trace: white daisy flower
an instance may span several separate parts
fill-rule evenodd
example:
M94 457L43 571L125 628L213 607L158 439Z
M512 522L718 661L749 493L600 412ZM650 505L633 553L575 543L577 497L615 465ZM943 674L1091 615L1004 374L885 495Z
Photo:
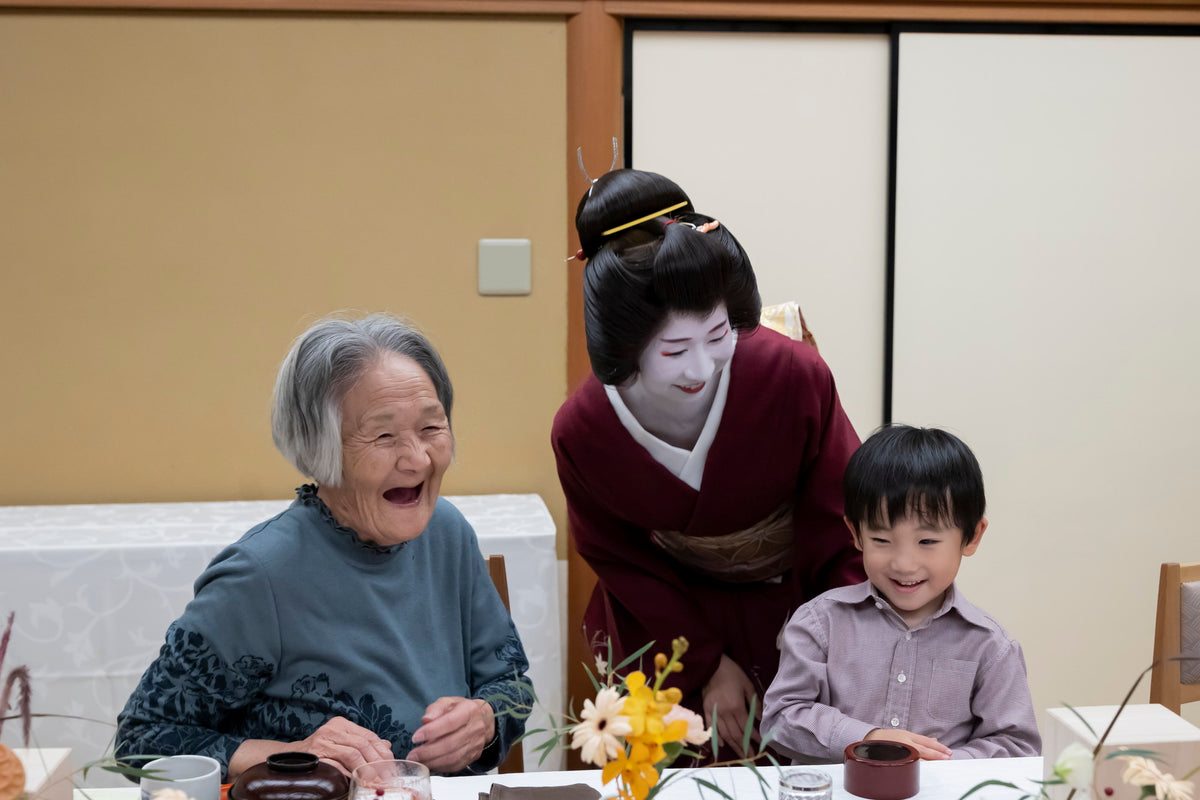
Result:
M623 748L621 737L632 732L629 718L620 714L624 700L614 686L599 690L594 704L590 699L585 700L580 723L572 727L571 749L581 749L581 756L584 761L602 767L610 760L615 758Z

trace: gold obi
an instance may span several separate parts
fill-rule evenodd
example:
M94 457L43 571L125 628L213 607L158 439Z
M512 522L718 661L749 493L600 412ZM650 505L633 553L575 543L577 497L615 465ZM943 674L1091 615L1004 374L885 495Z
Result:
M727 534L710 537L689 536L677 531L651 531L652 541L678 561L700 573L726 582L745 583L767 580L781 575L793 566L793 507L790 499L761 521L745 529Z

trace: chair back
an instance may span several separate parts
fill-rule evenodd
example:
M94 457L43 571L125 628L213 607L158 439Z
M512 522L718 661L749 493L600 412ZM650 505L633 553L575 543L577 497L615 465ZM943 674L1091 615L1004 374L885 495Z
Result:
M506 609L511 613L504 555L490 555L485 557L490 577ZM523 745L519 743L511 748L506 758L499 766L498 772L503 774L524 772Z
M1154 667L1151 674L1150 702L1160 704L1178 714L1183 703L1200 701L1200 562L1192 563L1165 563L1161 564L1154 646ZM1191 656L1191 661L1169 660L1180 656Z

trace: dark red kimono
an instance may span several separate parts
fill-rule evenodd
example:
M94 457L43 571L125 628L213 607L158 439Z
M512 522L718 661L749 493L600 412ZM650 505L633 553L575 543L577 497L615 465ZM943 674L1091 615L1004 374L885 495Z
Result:
M612 408L602 386L592 375L561 407L554 422L552 440L576 548L598 575L599 582L583 621L588 636L601 647L611 637L615 654L627 654L654 639L653 651L671 652L670 640L683 635L690 641L684 669L672 683L683 689L686 705L700 711L700 692L713 673L723 652L738 663L763 696L778 667L777 635L797 606L830 588L865 581L859 554L842 519L842 473L859 440L841 406L830 370L813 348L762 327L740 337L732 360L727 402L707 458L699 492L680 481L631 438ZM793 568L775 582L732 583L707 576L680 563L650 539L651 530L669 530L700 538L726 534L756 525L790 499L794 502Z

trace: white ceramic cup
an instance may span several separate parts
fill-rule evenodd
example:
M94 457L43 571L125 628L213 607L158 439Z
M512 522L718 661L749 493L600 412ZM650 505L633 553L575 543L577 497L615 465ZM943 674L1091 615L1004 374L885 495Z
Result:
M193 800L220 800L221 772L220 763L214 758L196 755L179 755L156 759L146 764L142 769L158 772L154 777L145 777L140 780L141 800L153 800L154 793L164 789L179 790Z

